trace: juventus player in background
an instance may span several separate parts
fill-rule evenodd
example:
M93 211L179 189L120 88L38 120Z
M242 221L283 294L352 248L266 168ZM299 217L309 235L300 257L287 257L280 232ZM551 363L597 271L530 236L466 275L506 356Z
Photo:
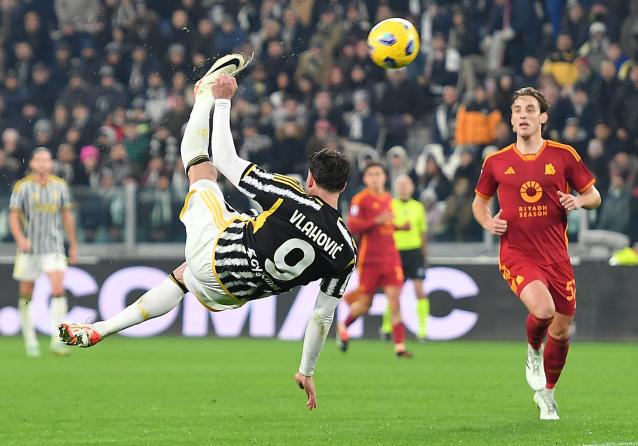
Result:
M18 248L16 254L13 278L19 281L19 313L27 357L36 357L41 355L35 329L29 311L35 280L44 272L51 285L50 315L52 326L50 350L57 355L65 355L69 353L68 347L61 343L57 335L57 325L65 319L67 314L67 299L65 295L63 283L67 264L64 248L65 231L69 242L69 262L75 263L77 255L76 233L70 192L67 184L62 178L52 175L53 165L51 154L47 148L38 147L33 152L29 165L32 172L15 184L10 200L9 225Z
M530 87L516 91L513 98L511 123L516 134L516 142L488 156L485 160L476 189L476 196L472 207L475 218L491 234L500 236L499 268L514 293L518 296L529 312L526 323L528 343L526 378L535 393L533 398L540 411L540 420L559 420L559 413L554 397L554 388L565 364L569 347L570 325L576 311L576 286L567 246L567 212L581 208L594 209L600 205L601 197L594 184L595 180L576 151L570 146L542 138L542 131L548 119L548 104L542 93ZM489 201L496 192L501 209L492 217ZM571 189L578 191L579 195L571 195Z
M301 364L295 378L300 388L306 391L308 409L316 408L316 394L312 378L317 360L331 325L334 313L356 263L356 247L337 210L338 196L345 186L349 173L349 162L342 154L324 149L311 156L305 191L299 182L287 176L270 173L237 156L230 128L230 101L238 88L233 76L246 66L242 55L227 55L216 61L208 72L195 86L195 102L181 145L181 154L191 185L179 218L186 227L185 263L175 269L163 283L145 293L140 299L110 319L92 324L60 324L60 337L68 344L88 348L110 335L149 319L163 315L178 305L186 292L191 291L209 311L220 311L238 308L248 301L283 293L297 286L322 278L320 291L306 329ZM217 169L238 189L261 205L264 212L252 218L238 213L228 206L217 183ZM212 132L209 136L209 117L214 104ZM207 153L210 141L212 161Z

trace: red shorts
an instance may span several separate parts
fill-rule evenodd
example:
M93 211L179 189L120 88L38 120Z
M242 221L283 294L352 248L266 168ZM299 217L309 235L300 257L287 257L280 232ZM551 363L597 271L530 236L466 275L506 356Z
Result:
M387 286L393 286L402 287L404 280L403 270L400 264L394 263L386 264L362 264L359 270L359 286L358 291L371 296L380 288Z
M512 290L518 297L527 284L535 280L539 280L546 285L553 299L557 313L573 316L576 311L576 288L573 269L569 261L559 263L548 265L538 265L527 262L522 262L507 266L500 264L499 268L505 280L509 283Z

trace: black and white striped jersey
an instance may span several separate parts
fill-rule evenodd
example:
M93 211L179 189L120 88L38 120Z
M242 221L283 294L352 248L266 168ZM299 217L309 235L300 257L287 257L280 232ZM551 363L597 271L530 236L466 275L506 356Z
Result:
M285 292L297 286L321 279L321 291L339 299L343 294L349 278L356 265L356 246L351 235L336 210L318 198L306 194L298 181L286 176L267 172L256 165L252 164L246 168L237 186L245 194L259 203L265 211L251 219L234 219L219 235L214 250L213 269L216 277L226 292L238 299L251 300Z
M61 215L62 209L72 207L71 196L67 183L63 179L50 174L45 184L40 184L33 175L29 175L15 183L11 196L9 208L21 212L23 230L26 236L31 241L31 254L64 253L64 233Z

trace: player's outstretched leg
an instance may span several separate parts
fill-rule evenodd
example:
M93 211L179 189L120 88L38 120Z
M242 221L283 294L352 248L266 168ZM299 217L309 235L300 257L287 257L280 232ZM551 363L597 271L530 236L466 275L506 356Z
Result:
M347 328L355 322L358 318L360 316L367 313L371 304L372 297L366 294L362 290L358 289L347 294L343 298L350 306L350 312L344 321L338 322L336 328L336 340L338 348L343 352L346 352L348 348L349 336Z
M185 262L159 285L148 291L135 302L111 318L106 320L90 324L62 323L58 326L60 339L69 346L88 347L95 345L107 336L161 315L165 314L177 306L181 301L184 294L189 290L179 281L183 279L183 272L186 266Z
M231 54L222 57L216 61L204 76L196 83L194 88L195 102L189 118L181 144L181 156L186 172L192 166L209 160L209 154L208 150L210 137L209 130L209 122L210 112L214 103L214 99L212 95L212 86L219 76L224 75L233 76L245 68L247 64L241 54Z

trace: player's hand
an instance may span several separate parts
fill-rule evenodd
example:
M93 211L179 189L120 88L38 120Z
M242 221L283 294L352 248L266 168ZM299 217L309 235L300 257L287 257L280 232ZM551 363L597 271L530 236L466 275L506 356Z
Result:
M17 241L18 249L21 252L26 253L30 251L31 247L31 243L29 239L25 237Z
M496 235L501 236L506 232L507 228L507 221L500 218L502 214L502 208L487 222L486 228L492 235Z
M214 98L219 99L231 99L235 94L238 88L237 83L235 78L230 76L225 75L221 75L215 82L212 89Z
M582 205L579 198L571 194L567 194L562 192L563 191L558 191L559 200L562 206L568 211L580 209Z
M316 400L316 393L315 388L312 377L303 375L301 373L297 372L294 377L295 380L300 389L305 390L307 397L307 406L311 411L317 407Z
M384 225L393 221L393 216L392 212L388 211L387 211L380 214L374 219L374 223L378 225Z
M73 265L77 263L77 246L75 245L70 245L68 251L68 258L69 264Z

